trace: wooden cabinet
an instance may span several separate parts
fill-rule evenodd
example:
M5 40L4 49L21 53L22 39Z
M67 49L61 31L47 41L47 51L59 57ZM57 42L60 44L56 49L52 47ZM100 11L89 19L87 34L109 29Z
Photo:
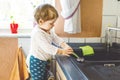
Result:
M57 80L67 80L66 77L63 72L59 64L58 63L57 61L56 64L56 76Z
M81 33L71 34L65 33L64 30L64 20L62 16L61 17L61 12L62 8L61 10L60 0L56 0L55 6L59 14L59 18L57 20L55 24L55 31L59 36L64 37L99 37L101 36L102 22L102 12L103 4L103 0L81 0L80 4L81 8L81 23L80 21L81 25Z

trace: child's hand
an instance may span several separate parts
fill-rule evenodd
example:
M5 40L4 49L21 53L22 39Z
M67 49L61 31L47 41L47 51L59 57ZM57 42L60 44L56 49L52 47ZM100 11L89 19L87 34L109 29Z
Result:
M63 49L63 53L62 54L67 56L71 56L69 55L73 53L73 49L70 47L66 47L68 48Z
M73 53L73 49L71 47L67 47L63 49L61 49L59 48L57 52L59 54L60 54L67 56L71 56L69 55Z
M68 49L72 51L74 50L69 46L68 46L63 49Z

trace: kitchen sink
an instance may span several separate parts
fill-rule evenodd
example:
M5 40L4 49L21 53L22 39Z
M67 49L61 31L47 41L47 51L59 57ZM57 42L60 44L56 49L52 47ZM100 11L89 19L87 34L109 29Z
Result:
M74 45L76 44L72 45L74 44L68 44L73 47L75 53L80 57L84 58L85 59L85 63L112 63L110 62L116 63L114 62L119 63L120 61L120 48L119 44L115 44L111 47L109 49L107 48L106 47L104 44L99 43L95 43L91 44L93 43L90 43L86 44L78 44ZM82 51L79 47L80 46L86 46L84 45L89 45L93 47L94 51L94 54L92 55L83 56ZM71 55L72 56L74 57L75 56Z
M78 63L75 59L71 58L71 62L73 62L73 63L79 71L81 71L87 78L87 80L119 80L120 78L120 65L117 65L113 63L106 63L102 62L104 63L98 63L100 62L96 63L91 62L90 64L90 62L88 63L82 62L84 63L79 62Z
M79 61L77 61L76 57L72 55L71 55L70 59L76 67L77 68L83 72L86 76L88 79L89 80L119 80L120 78L120 45L115 43L114 42L113 46L108 49L104 44L98 43L90 43L86 44L69 44L72 48L73 46L74 51L79 57L84 58L84 61L83 62ZM78 46L86 46L84 45L89 45L93 47L94 49L94 53L95 51L94 55L83 56L82 54L82 50L78 48L80 47Z

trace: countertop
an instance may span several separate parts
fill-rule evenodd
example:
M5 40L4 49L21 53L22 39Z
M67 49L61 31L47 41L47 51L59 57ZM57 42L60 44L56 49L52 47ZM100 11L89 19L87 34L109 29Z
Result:
M94 64L96 65L87 64L87 65L83 63L78 62L74 59L76 58L72 56L68 57L59 55L56 56L56 59L67 79L68 80L118 80L120 79L119 75L120 77L120 66L116 65L116 64L120 64L120 45L118 45L114 44L113 47L110 48L110 52L106 50L105 44L97 43L93 44L95 43L82 44L76 43L75 44L73 43L68 44L73 47L76 52L77 54L77 52L81 52L80 48L78 51L78 46L90 45L95 49L95 53L99 53L100 54L102 50L104 52L100 55L96 55L95 54L95 59L94 57L94 55L92 58L94 58L93 60L97 61L95 60L99 58L96 58L97 57L101 56L99 57L101 57L100 60L98 60L98 62L101 61L102 59L102 63L99 64L99 63L96 64L98 65ZM104 66L103 63L104 65L104 60L109 62L109 59L117 60L117 63L114 65L116 66ZM111 63L113 64L114 62L115 61L111 62L110 61L110 65ZM86 59L88 58L89 60L89 57L86 57ZM103 56L105 53L105 57ZM112 56L107 56L110 55ZM117 58L112 58L115 57ZM81 56L80 54L79 56ZM106 53L107 52L109 53ZM113 53L115 54L112 54Z
M30 37L30 33L18 33L14 34L10 33L0 33L0 37L11 37L24 38L29 38Z
M20 29L16 32L18 33L11 33L10 29L0 29L0 37L11 37L24 38L30 38L30 36L32 29Z
M59 56L61 55L57 56L56 57L57 61L64 73L67 79L68 80L88 80L86 76L81 72L83 71L79 71L81 70L77 68L73 63L70 58L65 56Z

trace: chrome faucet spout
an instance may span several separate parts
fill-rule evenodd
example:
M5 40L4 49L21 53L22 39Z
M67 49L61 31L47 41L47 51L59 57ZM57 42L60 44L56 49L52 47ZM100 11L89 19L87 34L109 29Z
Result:
M113 27L107 27L105 31L105 41L107 49L109 52L109 48L112 47L113 44L111 43L113 43L112 38L112 33L113 29L115 31L120 31L120 28L115 27L117 28Z
M109 50L109 49L112 45L112 39L110 34L110 30L108 29L106 29L105 34L105 42L107 49L108 52Z

